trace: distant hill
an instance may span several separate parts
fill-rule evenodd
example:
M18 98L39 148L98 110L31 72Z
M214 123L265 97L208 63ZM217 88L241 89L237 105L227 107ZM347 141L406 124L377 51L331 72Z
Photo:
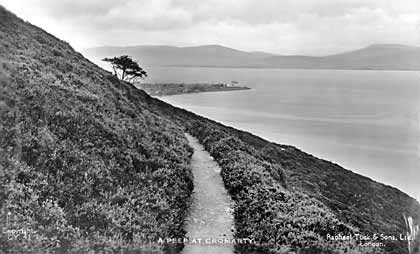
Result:
M205 45L207 46L187 47L157 46L144 46L122 47L103 47L87 49L84 53L88 57L94 60L99 60L107 56L127 54L138 60L143 64L149 66L207 66L216 67L247 66L251 63L255 63L267 58L270 54L259 52L255 52L249 53L217 45Z
M263 52L247 52L217 45L208 45L192 47L152 46L110 47L99 47L87 49L84 52L86 56L96 61L104 57L124 54L128 54L148 66L191 66L214 67L240 67L263 68L292 68L315 69L366 69L389 70L420 70L420 47L392 44L376 44L358 50L332 55L319 57L291 55L292 56L279 55Z

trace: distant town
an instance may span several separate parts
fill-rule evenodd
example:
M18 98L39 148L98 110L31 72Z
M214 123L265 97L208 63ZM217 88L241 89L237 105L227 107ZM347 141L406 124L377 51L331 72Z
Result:
M135 83L136 87L145 91L150 95L155 96L164 96L180 94L190 93L213 92L226 91L249 90L250 88L244 86L240 86L239 81L232 81L228 83L224 82L212 83Z

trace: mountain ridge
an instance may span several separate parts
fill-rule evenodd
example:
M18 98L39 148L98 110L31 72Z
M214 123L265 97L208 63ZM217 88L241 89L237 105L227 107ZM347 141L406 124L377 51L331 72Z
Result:
M117 54L127 54L142 62L145 66L177 66L192 67L196 66L203 67L226 67L273 68L291 68L314 69L358 69L362 70L366 69L381 70L420 70L420 47L398 44L372 44L360 49L334 54L323 56L289 55L280 55L267 52L254 51L248 52L218 45L187 46L183 47L162 45L156 46L152 45L121 47L108 47L108 46L89 48L83 51L87 57L97 61L104 57Z

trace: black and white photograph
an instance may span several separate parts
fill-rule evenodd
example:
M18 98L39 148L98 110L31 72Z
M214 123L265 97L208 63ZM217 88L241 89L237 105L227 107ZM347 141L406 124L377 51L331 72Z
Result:
M54 0L0 0L0 254L325 254L420 254L420 0Z

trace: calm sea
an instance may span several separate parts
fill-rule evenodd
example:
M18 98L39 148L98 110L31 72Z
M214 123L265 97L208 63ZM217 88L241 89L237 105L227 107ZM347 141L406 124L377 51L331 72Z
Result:
M319 157L339 164L346 168L376 180L396 187L419 199L420 191L420 72L396 71L323 70L236 69L232 68L156 68L149 68L150 77L148 81L163 82L224 82L237 81L253 90L230 92L219 92L170 96L160 98L170 103L237 128L251 132L269 140L283 144L290 144Z

